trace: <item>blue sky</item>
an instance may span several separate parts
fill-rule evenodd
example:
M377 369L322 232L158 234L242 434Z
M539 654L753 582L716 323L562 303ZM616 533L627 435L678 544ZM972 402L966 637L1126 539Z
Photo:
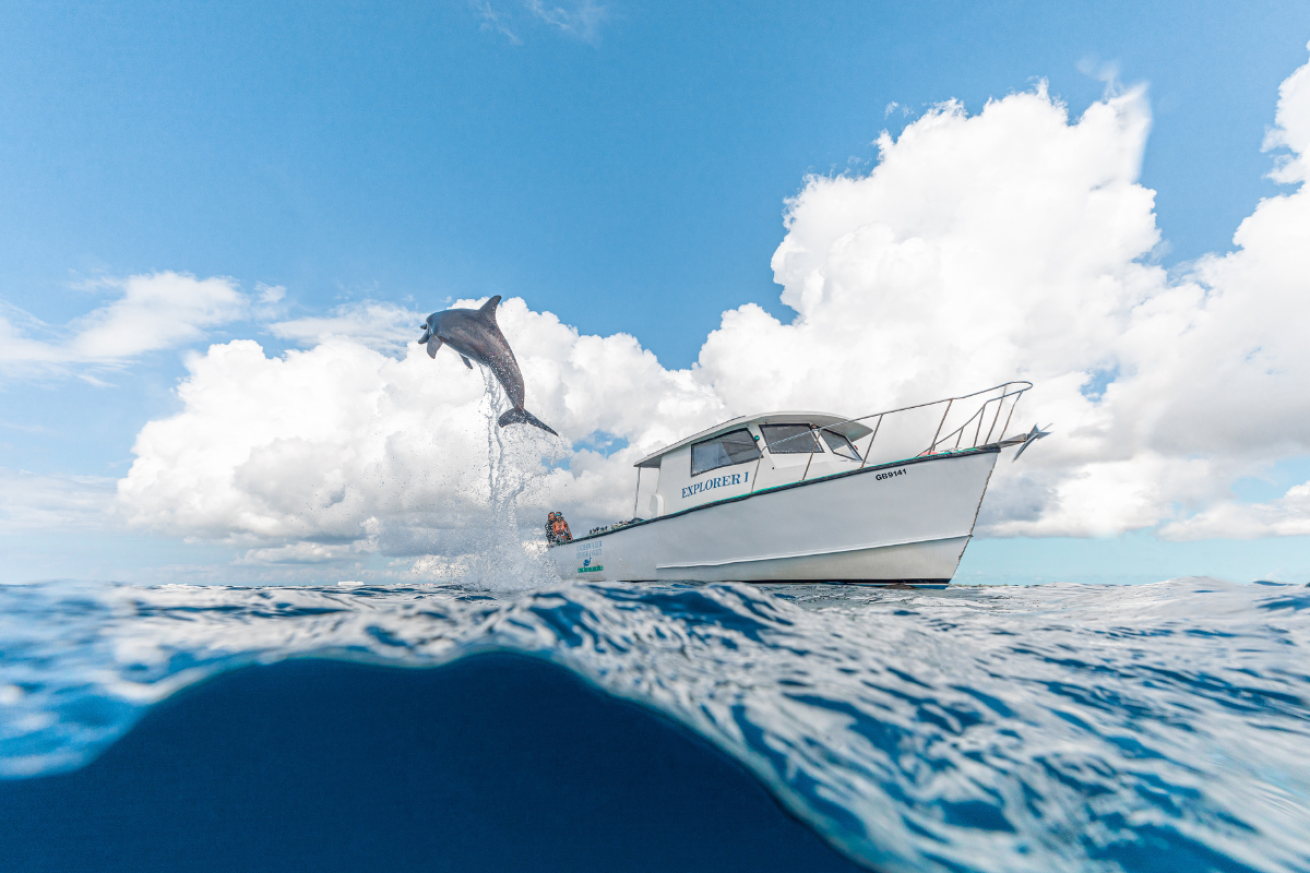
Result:
M1279 83L1305 62L1310 10L1304 3L9 3L0 8L0 300L40 322L30 329L53 338L112 294L102 279L170 270L284 287L287 318L321 315L348 301L383 300L426 313L454 297L517 296L586 333L633 335L668 368L687 368L725 311L752 302L786 322L795 314L780 302L769 259L784 236L784 202L802 190L807 175L868 172L881 129L895 134L941 100L960 99L969 114L1042 78L1075 117L1105 93L1107 77L1147 85L1153 123L1140 183L1156 191L1155 216L1166 241L1151 257L1168 267L1232 249L1233 230L1276 186L1260 144L1273 122ZM124 367L92 374L34 373L0 382L0 467L44 475L121 478L145 422L176 411L183 346L144 353ZM271 355L291 346L253 322L227 322L190 346L254 336ZM1260 574L1261 541L1230 542L1222 566ZM182 547L150 536L127 552L149 562ZM1016 555L1013 567L1050 552L1023 540L991 547ZM58 546L40 546L33 566L58 566ZM1250 499L1268 499L1258 479L1242 479ZM1294 457L1281 489L1306 479ZM1145 552L1158 547L1139 536L1126 542ZM976 570L1007 572L1009 557Z

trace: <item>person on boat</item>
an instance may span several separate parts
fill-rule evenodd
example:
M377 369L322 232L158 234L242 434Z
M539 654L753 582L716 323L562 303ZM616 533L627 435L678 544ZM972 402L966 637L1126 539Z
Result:
M571 531L562 513L550 512L546 525L546 533L548 541L552 544L568 543L572 540Z

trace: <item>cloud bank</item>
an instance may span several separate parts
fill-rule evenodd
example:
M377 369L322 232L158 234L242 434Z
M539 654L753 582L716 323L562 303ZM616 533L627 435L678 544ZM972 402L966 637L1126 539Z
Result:
M937 107L896 136L881 135L879 164L865 176L811 177L787 207L786 234L771 263L794 321L784 324L753 304L726 312L690 370L668 370L630 335L586 336L513 298L498 316L523 368L530 408L565 437L561 445L530 429L491 430L484 378L445 353L432 362L404 333L408 311L373 303L271 328L307 347L272 357L250 339L221 344L188 358L179 414L147 424L136 441L136 463L117 489L120 504L136 525L176 535L218 539L249 546L249 561L315 561L373 552L404 556L470 554L505 488L516 490L520 517L534 523L555 507L575 518L613 520L631 515L633 460L688 433L734 415L787 407L861 414L1022 378L1036 382L1019 423L1055 422L1059 434L995 476L979 532L1004 536L1106 535L1149 527L1170 538L1310 534L1310 482L1269 504L1239 504L1231 496L1232 483L1310 449L1310 355L1299 319L1310 292L1310 68L1307 64L1285 81L1266 148L1280 151L1272 177L1292 190L1262 202L1235 232L1233 253L1205 257L1172 276L1150 259L1161 237L1140 171L1151 119L1143 90L1108 95L1076 119L1042 87L992 101L973 117L955 102ZM586 447L616 437L628 446L609 455ZM450 560L425 558L416 567L449 566Z
M249 301L233 280L222 276L200 280L191 275L168 271L119 279L105 279L95 285L119 291L120 297L57 330L14 308L0 312L0 372L66 371L73 365L117 366L152 351L174 348L204 339L207 330L247 317Z
M0 468L0 535L39 533L54 530L79 532L113 530L117 524L115 497L115 480L103 477L77 476L45 476Z

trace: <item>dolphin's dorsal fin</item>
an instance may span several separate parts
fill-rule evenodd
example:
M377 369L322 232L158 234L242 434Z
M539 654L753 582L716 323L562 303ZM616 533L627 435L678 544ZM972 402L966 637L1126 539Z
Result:
M501 295L494 295L480 308L479 312L488 316L495 322L495 311L502 298Z

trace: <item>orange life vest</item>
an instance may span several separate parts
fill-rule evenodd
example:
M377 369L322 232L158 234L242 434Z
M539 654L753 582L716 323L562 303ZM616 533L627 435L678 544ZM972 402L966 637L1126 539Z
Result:
M559 541L567 541L571 540L571 533L567 523L561 514L556 513L551 516L549 523L552 536Z

